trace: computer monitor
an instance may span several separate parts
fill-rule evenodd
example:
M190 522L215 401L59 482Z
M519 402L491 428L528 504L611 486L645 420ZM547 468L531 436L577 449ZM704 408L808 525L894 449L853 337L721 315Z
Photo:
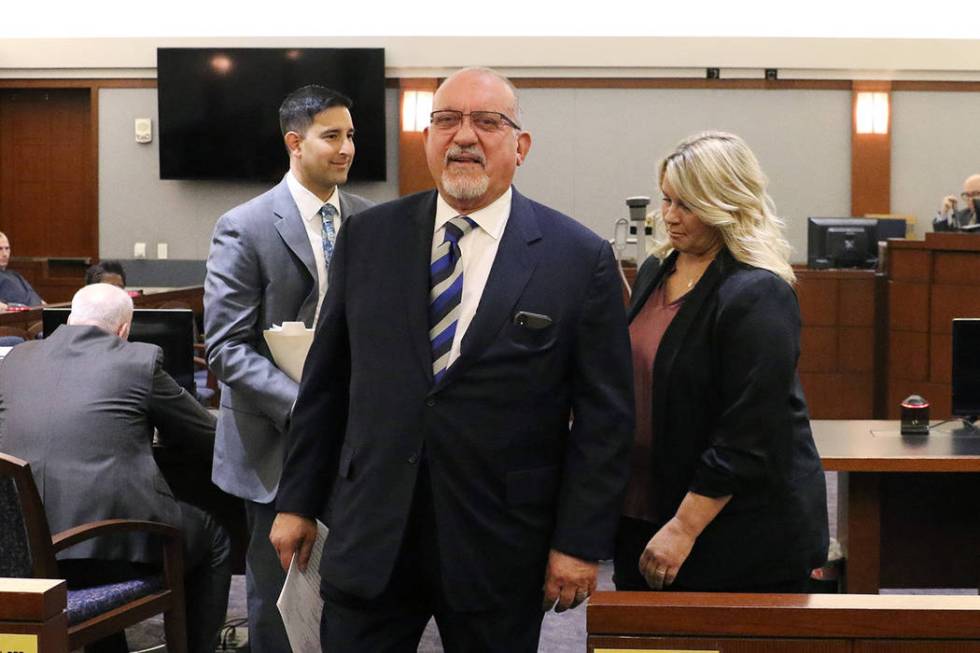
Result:
M878 221L873 219L846 217L837 218L809 217L808 222L808 266L813 269L836 268L873 268L877 265L878 255Z
M886 241L889 239L905 239L907 231L907 223L905 219L899 218L878 218L877 241Z
M194 396L196 391L194 380L193 344L194 336L194 313L188 309L135 309L129 337L131 341L152 343L161 347L164 354L163 367L180 385ZM43 332L47 337L60 326L67 323L70 308L44 308L42 312Z
M969 417L975 419L980 415L980 318L955 318L952 327L952 415L960 417Z

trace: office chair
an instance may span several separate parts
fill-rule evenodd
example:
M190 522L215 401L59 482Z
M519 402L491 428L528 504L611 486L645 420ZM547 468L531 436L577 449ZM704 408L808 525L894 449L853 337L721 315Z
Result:
M162 540L164 567L162 574L127 581L67 591L68 650L74 650L113 634L156 614L163 613L167 650L171 653L187 653L186 620L184 602L182 537L178 528L155 522L115 519L83 524L51 536L41 500L28 463L18 458L0 453L0 520L5 526L0 532L0 577L39 578L61 578L54 554L68 547L94 537L127 532L141 532L156 535Z

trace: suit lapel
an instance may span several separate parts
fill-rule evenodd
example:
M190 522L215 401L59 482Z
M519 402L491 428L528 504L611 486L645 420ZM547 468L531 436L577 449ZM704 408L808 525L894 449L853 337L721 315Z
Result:
M431 347L429 336L428 311L430 282L429 275L436 206L436 190L419 196L420 200L409 217L409 233L404 243L405 255L392 258L404 262L405 268L400 270L392 270L393 274L402 280L402 292L400 296L404 303L402 313L407 321L407 332L417 356L424 369L430 385L433 377ZM402 219L399 215L394 219Z
M512 317L512 310L532 275L539 259L541 248L533 245L542 239L531 202L514 189L512 197L511 211L476 312L461 342L460 356L448 369L437 388L460 376L476 360L497 335L504 323Z
M309 325L314 316L319 295L318 288L318 274L312 249L303 220L289 190L286 180L285 179L274 189L273 210L276 216L275 227L289 250L304 264L312 279L310 286L310 291L304 300L297 317Z

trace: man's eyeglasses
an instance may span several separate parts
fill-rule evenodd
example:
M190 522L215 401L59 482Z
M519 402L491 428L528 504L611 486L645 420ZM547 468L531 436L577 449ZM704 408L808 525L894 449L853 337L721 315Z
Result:
M430 113L430 121L433 128L444 131L451 131L457 129L461 126L464 117L469 116L472 128L488 133L495 133L508 126L516 130L522 129L515 122L502 113L490 111L474 111L467 114L457 110L438 110Z
M975 199L980 199L980 190L975 190L973 191L965 191L960 194L960 197L965 201L969 201Z

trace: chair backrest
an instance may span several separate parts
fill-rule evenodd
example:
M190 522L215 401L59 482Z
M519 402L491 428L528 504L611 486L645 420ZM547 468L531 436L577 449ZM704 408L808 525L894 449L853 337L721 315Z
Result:
M0 531L0 576L15 577L55 578L59 577L49 529L43 507L29 464L16 457L0 453L0 521L4 526Z

